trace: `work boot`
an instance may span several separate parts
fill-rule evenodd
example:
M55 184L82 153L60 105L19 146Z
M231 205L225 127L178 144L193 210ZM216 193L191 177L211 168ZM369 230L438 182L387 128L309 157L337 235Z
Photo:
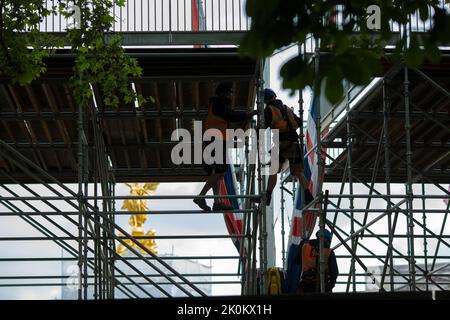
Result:
M214 202L213 207L213 211L228 211L233 210L235 209L231 206L227 205L222 202Z
M306 189L304 193L305 195L305 202L304 207L305 207L314 200L314 198L309 190L310 189Z
M205 199L201 198L195 198L194 197L193 202L196 204L203 210L208 212L212 210L211 209L206 203Z

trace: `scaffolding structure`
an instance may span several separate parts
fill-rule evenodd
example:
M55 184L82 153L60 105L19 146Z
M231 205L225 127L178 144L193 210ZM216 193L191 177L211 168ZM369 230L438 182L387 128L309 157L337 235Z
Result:
M33 136L28 149L12 135L9 141L0 140L0 158L2 162L2 194L0 201L2 208L2 217L11 216L19 217L40 232L42 236L10 237L1 237L2 243L25 241L44 243L51 241L72 257L68 259L60 258L13 257L1 259L3 263L51 261L76 261L78 268L77 286L79 299L113 299L117 290L128 298L147 297L172 297L167 287L176 287L185 296L206 296L197 286L205 282L191 282L188 277L210 277L211 273L182 275L164 260L169 259L202 260L239 260L240 268L235 273L215 274L216 277L233 277L241 280L208 281L208 284L241 284L243 293L248 294L257 292L256 268L257 246L261 249L259 254L264 255L264 237L258 230L262 227L261 210L248 200L256 197L246 190L255 190L255 167L243 162L241 166L240 184L244 186L236 196L205 196L206 199L221 198L239 198L246 206L233 212L243 212L243 235L215 234L132 236L114 221L118 215L145 214L149 212L116 210L115 203L120 200L129 199L174 200L193 199L194 195L174 196L119 196L115 194L115 170L120 164L120 158L117 153L114 160L110 158L112 145L105 145L105 126L110 125L104 114L110 111L98 107L94 100L86 111L81 106L70 117L77 116L76 126L78 142L75 149L68 145L66 151L77 155L75 170L78 174L77 180L72 180L63 174L64 170L59 169L59 176L65 178L64 184L48 172L55 164L54 160L46 161L51 153L55 153L52 143L41 146L39 135ZM236 256L202 256L181 256L163 259L144 246L139 240L146 239L178 239L191 240L226 239L242 238L241 252ZM1 287L22 286L67 286L67 282L41 283L35 280L51 279L64 280L69 276L15 276L1 276L6 283ZM14 113L23 119L34 119L45 128L47 119L58 122L60 133L70 129L62 120L58 120L58 109L42 118L40 112L29 112L25 110L1 113ZM224 214L225 212L206 213L200 210L151 211L149 215L193 215ZM202 177L195 175L195 170L185 170L173 167L170 178L162 174L163 181L175 181L182 172L190 174L181 181L197 180ZM135 181L157 179L157 174L133 177L129 174L120 180ZM36 123L31 120L18 120L30 134L36 133ZM145 274L135 266L135 260L139 260L153 270L153 274ZM35 163L15 148L18 144L31 155L39 157ZM6 129L16 121L11 114L1 120ZM116 248L119 244L128 249L130 253L127 257L118 254ZM184 112L173 113L177 124L186 121ZM16 97L13 89L9 86L4 93ZM122 136L134 129L124 126ZM205 116L203 110L198 110L194 116ZM78 182L77 190L66 182ZM132 270L132 274L124 272L120 265ZM142 120L138 117L134 117L132 126ZM88 287L93 287L93 296L88 296ZM57 155L54 159L62 161L60 166L64 167L63 159ZM209 91L215 86L215 82L208 82L211 87ZM259 257L262 269L264 259ZM130 285L140 291L130 290ZM195 106L207 109L207 105ZM10 280L22 280L11 284ZM69 223L73 228L63 227ZM250 97L250 106L254 106ZM22 282L29 279L33 282ZM247 142L247 155L249 146Z
M239 284L243 294L256 294L265 284L263 277L257 279L257 269L266 270L265 248L264 217L265 208L250 201L263 186L259 166L244 162L236 166L241 187L238 194L218 198L239 199L242 208L233 211L243 213L243 233L238 235L208 233L185 235L173 234L135 237L119 226L116 217L134 214L147 214L167 217L229 214L233 212L206 212L199 210L171 210L144 212L117 210L116 202L127 199L138 200L146 199L170 201L192 200L195 195L137 196L120 196L115 194L117 182L196 182L204 180L205 174L199 164L175 166L170 160L171 149L178 143L171 140L172 131L185 128L193 134L193 120L205 120L209 98L220 81L231 81L235 93L231 107L237 110L254 110L256 101L262 110L263 106L257 89L262 83L259 61L240 58L235 48L197 48L206 45L223 44L234 47L248 28L248 19L243 14L241 1L226 1L225 8L210 1L172 1L161 3L129 0L124 8L115 8L113 14L119 18L112 31L121 32L123 46L136 45L158 46L195 44L195 48L151 49L126 49L128 54L137 58L144 74L138 79L130 79L134 91L145 96L151 95L156 103L138 107L134 102L122 105L116 110L104 106L100 90L92 84L93 99L87 107L77 106L68 83L75 55L62 48L48 58L46 75L31 85L22 87L3 79L0 88L0 158L1 218L18 217L39 233L35 236L6 236L0 238L0 243L52 244L60 248L64 254L60 257L0 257L1 264L50 263L76 263L76 270L72 275L26 274L1 275L0 288L42 286L77 288L77 299L112 299L118 295L129 298L173 297L174 287L178 296L207 296L199 286L218 284ZM237 255L208 255L158 256L139 242L144 239L199 241L239 238L241 247ZM236 261L236 272L203 273L183 273L170 264L172 260L199 261ZM60 16L50 16L41 23L41 30L61 36L70 21ZM119 255L116 248L120 245L129 250L126 255ZM253 147L247 142L245 152L247 157ZM194 27L194 10L201 21ZM143 26L144 18L156 23ZM206 200L219 196L205 196ZM213 277L220 280L204 280Z
M320 159L321 145L326 149L326 162L318 160L319 171L324 170L323 190L316 196L318 224L317 228L322 247L323 231L326 227L331 230L337 243L331 248L337 251L338 265L342 268L337 284L340 290L347 292L361 291L371 287L379 292L404 290L415 291L448 290L450 282L449 238L450 232L447 222L449 211L450 183L450 117L449 52L441 46L442 60L436 65L426 63L420 68L408 68L403 62L393 63L386 59L383 72L366 87L345 85L345 99L336 105L321 107L319 99L316 123L318 141L312 152L318 153L316 159ZM296 183L287 172L280 183L282 228L282 262L286 266L285 225L286 196L295 202ZM317 43L312 42L300 48L300 54L309 55L318 68L326 68L326 54L319 52ZM426 25L422 30L413 15L405 26L397 26L400 34L409 43L411 32L426 32ZM321 276L321 293L324 291L324 254L320 254ZM301 210L303 216L309 213L311 204ZM303 116L303 100L300 94L300 115ZM408 273L402 268L406 263Z
M207 100L218 81L231 80L236 96L231 106L238 110L252 110L256 105L260 113L255 128L264 123L262 98L264 61L241 61L234 49L201 48L193 52L183 49L161 51L127 50L129 54L137 57L144 70L142 79L132 79L137 92L154 96L157 106L138 108L132 103L113 110L104 107L98 89L93 85L93 101L87 108L77 107L64 80L73 56L62 49L48 60L48 74L36 84L22 88L3 81L0 87L0 212L0 217L17 217L39 232L39 236L1 236L0 243L21 242L52 243L61 248L68 257L0 257L0 263L75 262L78 268L74 279L78 299L114 299L118 293L129 298L171 297L170 288L176 287L186 297L207 295L198 287L204 284L240 284L242 295L264 294L267 288L268 252L268 228L271 224L264 201L265 183L262 163L251 164L248 160L236 167L238 172L239 194L226 197L241 199L243 217L243 235L219 234L132 236L116 222L118 216L149 213L117 210L115 202L126 199L190 200L194 196L119 196L114 193L116 184L122 182L165 181L202 181L204 174L199 166L171 166L169 154L174 143L167 140L167 134L178 127L192 131L192 121L204 119L207 113ZM385 72L366 89L346 86L346 99L315 119L319 138L326 128L331 128L314 150L321 160L322 146L326 148L326 162L318 164L324 172L323 191L313 202L318 203L319 229L330 228L338 241L334 247L340 266L348 266L348 272L341 272L338 284L345 286L345 291L359 291L367 276L382 291L394 291L405 285L412 291L443 290L450 284L449 275L442 272L450 263L450 254L442 253L442 248L450 248L450 228L446 227L449 208L447 185L450 181L449 53L444 51L440 66L426 65L419 70L385 63ZM214 7L210 1L201 1L205 14L204 31L191 30L186 13L183 20L172 20L172 11L166 16L161 6L161 27L138 25L140 11L127 6L124 10L133 18L114 27L116 31L122 32L125 45L147 44L156 45L205 45L218 44L235 45L248 27L248 19L243 17L241 1L223 1L228 7ZM146 248L139 239L170 239L201 240L241 238L240 253L232 256L195 256L161 257ZM176 260L238 261L239 266L236 272L205 274L181 273L167 261ZM14 275L0 276L0 288L36 286L67 286L68 275ZM286 195L295 195L297 187L291 176L285 175L281 182L282 261L285 266L285 249ZM221 215L225 212L205 212L197 210L169 211L151 211L149 215ZM317 69L322 66L322 54L312 41L300 51L314 56ZM59 32L65 28L59 19L44 22L48 32ZM192 9L183 1L169 1L177 4L168 10L178 10L177 18ZM127 256L118 255L116 248L119 244L130 250ZM219 11L239 11L237 20ZM191 279L211 276L226 279L209 281ZM262 204L256 207L249 199L261 197ZM136 260L153 272L147 273L136 266ZM382 266L381 275L373 271L374 262ZM408 273L398 270L399 263L408 265ZM325 191L340 182L337 192ZM303 102L300 98L300 114L303 119ZM325 262L321 254L321 269L323 275ZM248 157L251 146L247 143L245 153ZM404 192L398 192L398 184L404 185ZM209 199L225 196L204 196Z

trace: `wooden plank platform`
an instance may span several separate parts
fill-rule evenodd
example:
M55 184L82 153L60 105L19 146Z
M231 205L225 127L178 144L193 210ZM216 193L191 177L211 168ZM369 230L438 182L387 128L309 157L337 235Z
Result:
M258 63L254 60L241 58L236 50L231 48L214 48L189 49L128 49L127 53L137 58L143 70L142 78L129 80L144 97L153 96L155 103L148 102L138 109L134 104L122 104L116 109L104 107L100 89L94 86L95 101L103 130L103 138L118 182L171 181L199 181L204 179L205 173L200 165L175 166L170 159L172 147L176 144L170 140L172 132L177 128L184 128L193 133L193 120L205 120L209 98L214 95L215 86L222 81L232 82L234 89L232 108L239 110L249 110L254 108L256 91L255 84ZM77 125L78 109L69 82L72 71L74 55L64 49L46 60L48 72L29 86L12 85L8 79L0 79L0 139L8 143L63 183L77 182ZM35 181L9 161L0 157L0 169L21 182L31 183ZM93 135L90 120L86 120L85 134L90 148L90 169L94 164L92 155L94 152ZM11 180L0 173L0 183L6 183Z

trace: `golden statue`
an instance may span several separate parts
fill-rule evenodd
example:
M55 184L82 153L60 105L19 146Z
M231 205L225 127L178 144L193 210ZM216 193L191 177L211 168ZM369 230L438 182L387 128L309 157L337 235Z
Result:
M154 229L150 229L146 234L143 226L147 219L147 213L142 213L138 214L133 214L130 216L129 225L132 226L131 236L135 237L142 236L154 236L156 233ZM147 196L153 194L156 190L159 184L160 183L145 183L141 186L137 183L128 184L126 184L130 189L130 196ZM147 199L126 199L123 203L122 208L133 212L137 211L142 212L148 212ZM153 253L157 253L157 251L155 239L136 239L140 243ZM127 244L139 250L143 254L147 254L144 250L136 245L137 244L130 239L123 239ZM122 244L117 247L117 253L121 255L130 250ZM124 236L120 232L119 236Z

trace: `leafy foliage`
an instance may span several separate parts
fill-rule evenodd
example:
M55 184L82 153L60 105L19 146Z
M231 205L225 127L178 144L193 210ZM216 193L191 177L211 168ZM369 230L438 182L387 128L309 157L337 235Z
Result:
M140 105L144 100L142 96L138 95L130 89L129 77L137 77L141 75L141 69L138 65L137 60L126 55L121 45L120 36L116 35L105 35L111 28L116 19L111 15L112 7L116 4L123 6L126 0L79 0L75 3L81 10L81 24L79 29L72 29L67 32L67 38L77 56L75 60L74 73L71 82L78 104L86 105L92 95L91 84L98 84L105 105L117 107L121 103L128 103L136 99ZM47 15L59 13L66 17L72 16L74 12L69 10L66 1L61 1L50 10L46 9L44 1L40 0L25 1L17 0L0 0L1 19L0 24L0 75L10 77L13 82L17 82L23 85L30 83L46 71L43 59L56 48L63 45L62 41L46 33L39 31L39 24Z
M22 85L27 84L36 79L46 70L42 60L52 52L53 48L62 44L61 41L47 34L39 32L38 28L41 21L47 16L55 11L46 9L42 0L21 1L19 0L0 0L0 76L6 76L11 77L14 83L18 83Z
M390 26L390 21L402 25L407 23L409 16L418 11L423 22L430 19L433 27L427 33L413 34L409 48L406 48L406 41L400 36L395 44L393 60L403 59L408 66L418 67L426 60L437 62L441 56L437 45L450 42L450 13L442 9L438 0L368 0L352 1L326 0L322 1L310 0L270 0L266 1L248 0L246 6L247 13L252 19L251 30L242 41L240 49L242 54L257 57L268 57L277 50L293 43L305 44L308 38L320 39L320 51L326 58L326 67L319 68L318 81L325 81L325 94L330 102L334 103L343 97L343 79L347 80L354 84L366 84L381 70L381 58L386 55L384 48L386 42L392 39L393 33ZM283 79L283 87L294 90L309 86L313 87L315 78L314 65L303 56L294 57L285 63L280 72ZM371 5L377 5L381 10L381 28L375 32L367 28L367 8ZM343 22L339 26L333 21L338 12L337 7L342 14ZM434 14L429 16L429 5L434 9ZM354 33L353 30L359 30L359 34Z
M117 107L121 103L130 103L136 98L140 104L144 99L131 90L128 78L140 76L141 70L136 60L126 55L121 45L120 36L116 35L106 38L105 33L112 29L115 18L110 13L115 2L111 0L79 0L77 4L81 10L81 28L69 30L67 36L72 45L72 49L77 51L78 55L75 62L74 75L71 80L75 95L81 104L85 104L92 95L90 84L98 84L105 105ZM124 6L124 0L116 2L120 5ZM64 11L64 4L60 6Z

